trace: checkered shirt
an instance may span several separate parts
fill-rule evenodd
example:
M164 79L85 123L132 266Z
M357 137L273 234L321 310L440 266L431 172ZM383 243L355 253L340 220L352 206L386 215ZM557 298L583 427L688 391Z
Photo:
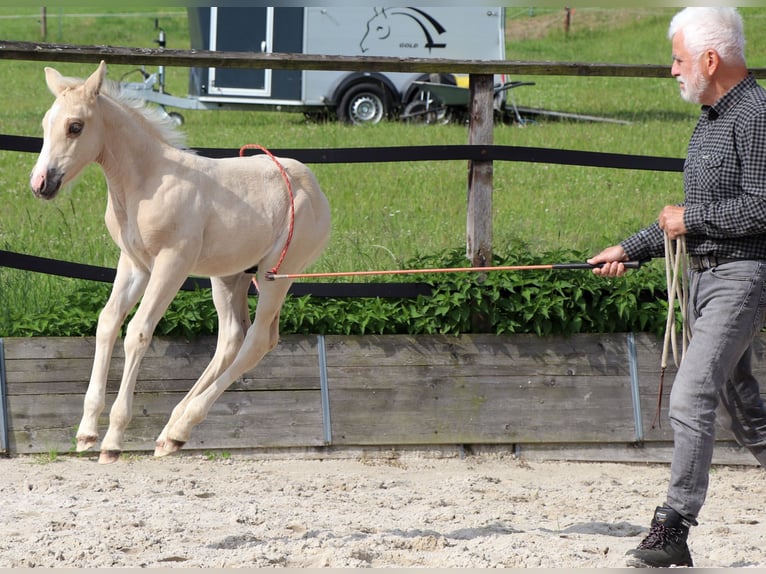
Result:
M757 84L753 76L749 75L712 106L703 106L700 117L691 137L684 167L685 212L684 223L687 229L686 241L688 253L692 255L712 255L717 257L766 260L766 90ZM626 239L621 243L629 259L640 259L665 256L663 233L657 222Z

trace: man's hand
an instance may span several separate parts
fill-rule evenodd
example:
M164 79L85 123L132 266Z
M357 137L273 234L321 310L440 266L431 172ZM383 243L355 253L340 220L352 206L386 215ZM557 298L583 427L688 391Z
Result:
M602 277L619 277L625 273L626 269L622 262L627 261L627 256L621 245L616 245L604 249L602 252L587 260L588 264L595 265L604 263L602 267L594 267L593 273Z
M670 240L674 240L681 236L686 234L687 230L684 223L684 215L685 207L681 206L675 206L671 205L663 208L659 215L658 220L659 225L667 234Z

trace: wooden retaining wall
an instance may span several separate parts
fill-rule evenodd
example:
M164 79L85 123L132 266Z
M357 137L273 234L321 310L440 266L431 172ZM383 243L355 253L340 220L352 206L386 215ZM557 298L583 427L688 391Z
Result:
M506 448L533 459L606 460L668 462L673 439L667 415L668 396L676 369L671 365L666 372L661 423L652 427L657 405L661 340L645 333L542 338L530 335L410 336L285 336L256 369L245 374L215 403L207 419L196 428L186 450L295 449L327 453L345 449L436 447ZM71 451L94 352L94 338L8 338L0 340L8 444L1 445L7 454L62 452ZM155 338L141 366L134 404L134 415L124 445L126 451L150 451L171 410L209 362L216 338L185 341ZM755 464L751 456L721 431L715 463ZM111 404L118 387L123 361L122 346L118 341L109 377L107 406ZM755 362L761 378L766 378L766 338L757 339Z

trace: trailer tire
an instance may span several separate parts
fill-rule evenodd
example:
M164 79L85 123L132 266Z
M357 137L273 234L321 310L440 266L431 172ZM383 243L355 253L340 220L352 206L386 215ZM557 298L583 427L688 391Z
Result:
M378 84L369 82L365 82L351 86L342 96L336 110L338 119L343 122L356 125L367 125L376 124L389 116L390 112L390 105L385 88Z
M442 105L440 101L432 97L429 102L424 99L415 99L405 106L404 111L401 117L408 123L433 124L449 124L451 117L451 110L446 106Z
M174 124L174 125L179 126L179 127L183 125L185 120L183 115L177 112L168 112L167 114L169 118Z

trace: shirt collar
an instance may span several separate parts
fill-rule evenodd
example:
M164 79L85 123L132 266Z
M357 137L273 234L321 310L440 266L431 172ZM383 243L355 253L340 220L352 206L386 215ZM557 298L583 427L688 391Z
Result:
M701 107L703 115L707 115L708 119L712 121L723 115L726 111L734 106L744 95L748 91L758 86L752 73L748 73L746 77L732 88L725 94L712 106L707 105Z

